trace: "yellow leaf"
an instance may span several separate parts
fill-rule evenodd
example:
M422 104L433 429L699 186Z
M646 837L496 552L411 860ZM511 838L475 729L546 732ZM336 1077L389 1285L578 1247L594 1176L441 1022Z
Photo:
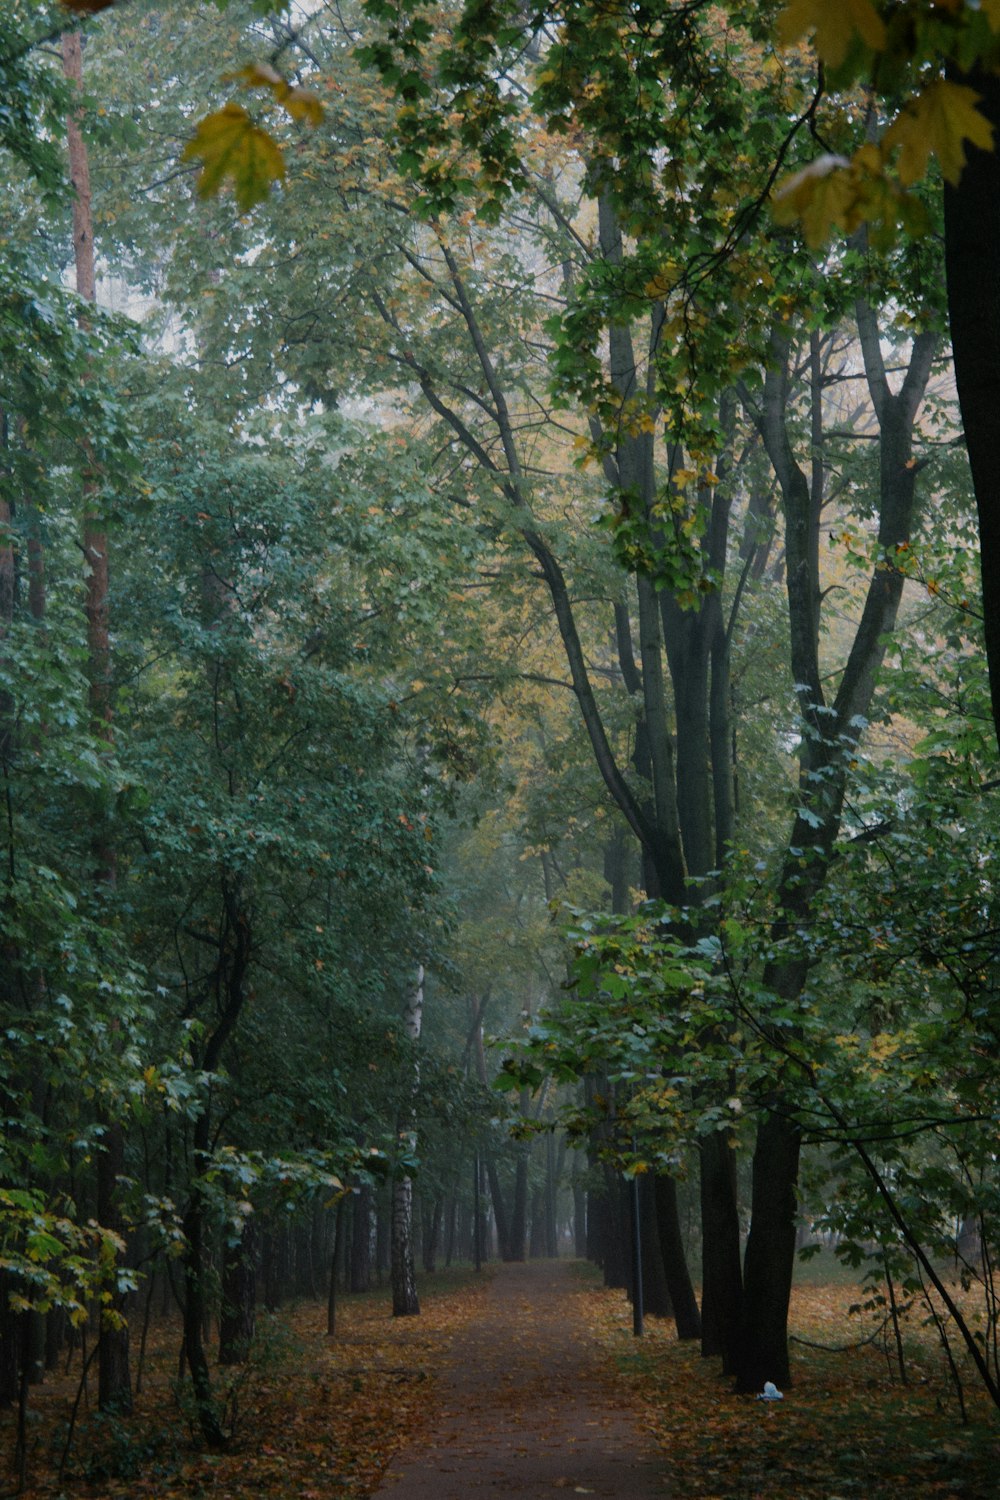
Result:
M778 224L791 224L800 220L808 244L815 249L825 243L833 227L847 228L855 195L848 160L828 153L818 158L807 167L783 180L773 192L772 211Z
M324 117L324 106L316 94L311 91L298 87L290 87L277 96L278 101L293 119L314 126L318 125Z
M194 137L185 148L181 158L199 160L204 164L196 185L200 196L207 197L218 194L226 177L232 179L238 207L245 211L267 198L273 183L286 175L282 150L271 136L254 123L247 111L232 101L222 109L206 116L198 124Z
M778 17L777 32L779 42L786 47L812 31L817 54L824 63L833 68L838 67L845 59L856 33L872 51L879 52L885 49L887 42L886 28L871 0L789 0Z
M293 119L316 126L324 118L324 108L318 96L310 90L292 86L269 64L254 63L246 66L235 72L224 75L224 81L238 81L248 88L265 89L272 94L276 102L284 108Z
M1000 0L981 0L980 8L986 17L990 28L994 31L1000 31Z
M885 134L887 148L900 147L898 170L899 179L906 187L914 184L925 174L931 152L937 154L945 180L954 185L958 183L966 159L964 144L966 140L986 151L992 148L993 128L975 106L980 97L972 88L942 79L935 79L907 104Z
M223 82L238 81L251 88L265 88L272 91L277 87L282 85L284 81L280 74L269 64L254 63L245 66L235 71L223 75Z

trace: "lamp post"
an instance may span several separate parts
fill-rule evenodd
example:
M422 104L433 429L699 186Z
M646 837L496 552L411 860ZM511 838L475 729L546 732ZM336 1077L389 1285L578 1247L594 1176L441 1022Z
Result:
M640 1214L640 1199L638 1173L634 1171L631 1181L631 1237L633 1336L642 1337L644 1333L644 1308ZM633 1136L632 1143L633 1159L637 1156L636 1140Z

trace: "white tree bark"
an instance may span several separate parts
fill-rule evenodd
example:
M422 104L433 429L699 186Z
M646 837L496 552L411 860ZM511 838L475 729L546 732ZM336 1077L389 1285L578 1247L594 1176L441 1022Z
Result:
M398 1171L393 1187L391 1230L391 1272L393 1316L414 1316L420 1312L415 1275L415 1261L413 1241L413 1197L412 1178L404 1171ZM424 991L424 968L418 964L415 982L407 997L404 1015L404 1028L409 1041L415 1048L421 1034ZM417 1142L413 1101L419 1082L419 1060L414 1056L411 1103L400 1115L398 1135L401 1151L411 1155Z

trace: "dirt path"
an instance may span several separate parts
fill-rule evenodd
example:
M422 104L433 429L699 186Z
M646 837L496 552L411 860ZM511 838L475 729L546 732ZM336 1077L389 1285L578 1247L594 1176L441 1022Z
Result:
M669 1494L664 1466L640 1431L636 1414L615 1382L615 1372L586 1324L587 1293L568 1262L541 1261L499 1266L475 1322L455 1338L441 1385L442 1405L419 1448L401 1454L386 1473L376 1500L465 1500L474 1495L551 1496L556 1491L633 1500L660 1500Z

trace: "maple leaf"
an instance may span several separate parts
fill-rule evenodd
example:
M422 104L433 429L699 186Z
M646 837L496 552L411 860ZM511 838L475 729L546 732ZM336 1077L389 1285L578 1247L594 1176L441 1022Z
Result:
M884 51L888 39L884 23L870 0L793 0L789 0L778 17L777 34L779 42L786 47L812 31L817 53L823 62L834 69L844 61L857 33L872 51Z
M967 140L984 150L991 150L993 141L993 128L976 107L980 97L972 88L943 79L935 79L906 105L884 136L886 147L901 147L898 168L899 180L907 187L917 182L926 172L931 152L937 154L945 179L953 185L957 184L965 164L965 144Z
M800 220L808 244L815 249L825 243L833 226L845 229L851 227L852 211L856 197L847 159L833 154L825 154L781 182L773 192L772 209L776 222L787 225Z
M256 125L246 110L232 101L220 110L207 115L198 124L195 135L182 152L182 159L200 160L203 164L197 185L198 194L204 198L217 194L226 178L232 178L237 205L244 212L267 198L274 182L285 177L284 155L273 137Z

